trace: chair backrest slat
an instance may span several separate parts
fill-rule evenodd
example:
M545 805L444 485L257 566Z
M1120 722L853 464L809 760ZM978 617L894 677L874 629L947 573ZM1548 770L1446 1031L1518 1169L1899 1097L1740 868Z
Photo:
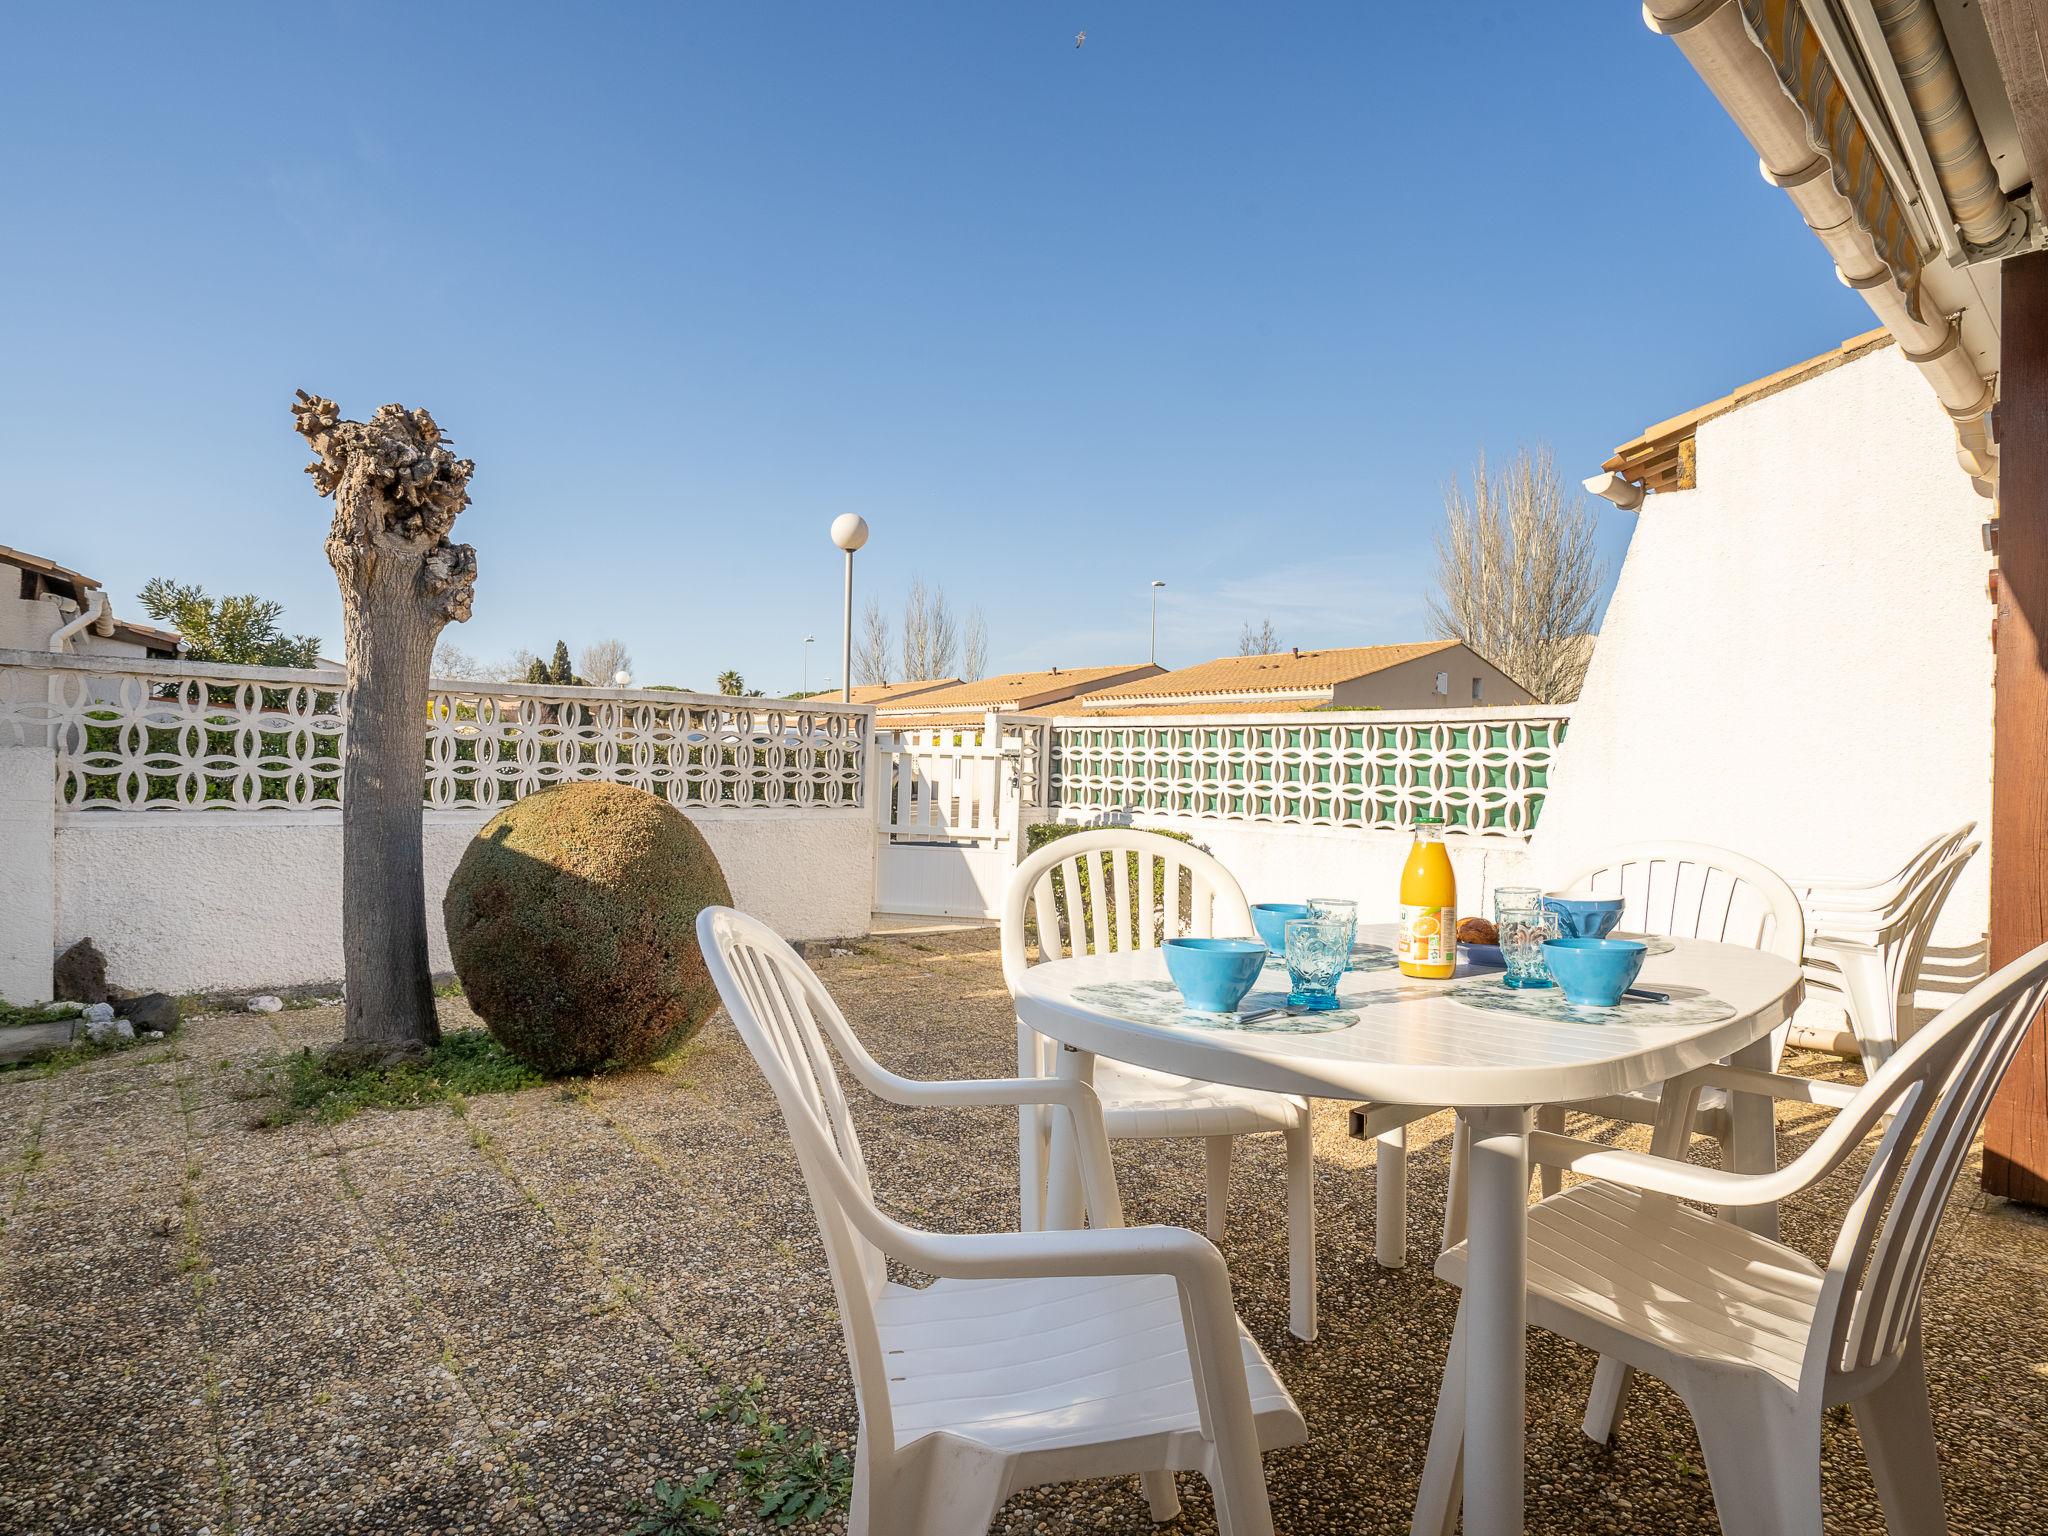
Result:
M2048 994L2048 945L2042 945L1984 981L1922 1029L1877 1072L1840 1119L1851 1124L1874 1125L1888 1112L1892 1118L1863 1176L1831 1255L1807 1366L1807 1377L1863 1371L1889 1361L1907 1344L1917 1320L1921 1293L1946 1202L1995 1093ZM1846 1152L1816 1143L1802 1158L1823 1156L1836 1163Z
M1735 943L1800 959L1805 931L1803 910L1790 886L1767 866L1734 851L1702 844L1673 842L1636 844L1610 849L1553 887L1558 890L1622 896L1626 904L1619 927L1625 931Z
M1949 852L1943 859L1919 871L1911 882L1900 890L1874 941L1882 947L1888 992L1896 1009L1904 1011L1917 990L1922 965L1940 914L1963 870L1981 846L1975 842Z
M1765 865L1738 852L1709 845L1675 841L1626 845L1610 849L1552 888L1559 891L1621 896L1626 902L1618 930L1745 945L1801 962L1805 945L1805 913L1791 885ZM1774 1062L1782 1053L1790 1028L1789 1021L1772 1032Z
M1002 909L1002 951L1006 979L1015 984L1028 964L1027 927L1035 933L1040 959L1152 949L1171 936L1248 936L1253 933L1249 908L1238 885L1220 863L1198 848L1157 834L1126 828L1104 828L1069 834L1029 856L1012 877Z

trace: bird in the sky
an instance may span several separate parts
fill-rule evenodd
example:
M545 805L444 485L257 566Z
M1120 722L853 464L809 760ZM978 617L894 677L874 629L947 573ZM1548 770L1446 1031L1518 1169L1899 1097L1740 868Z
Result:
M1078 50L1085 44L1087 33L1083 30L1077 33L1075 41L1075 46Z

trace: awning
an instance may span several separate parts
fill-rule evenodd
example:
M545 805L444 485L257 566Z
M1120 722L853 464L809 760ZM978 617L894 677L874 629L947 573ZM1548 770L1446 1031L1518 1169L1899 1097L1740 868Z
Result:
M1875 253L1905 296L1908 312L1922 319L1920 287L1921 258L1906 211L1906 200L1891 184L1876 151L1827 58L1799 0L1737 0L1746 31L1768 59L1782 87L1805 119L1808 139L1814 151L1825 159L1831 181L1849 206L1857 225L1870 237Z

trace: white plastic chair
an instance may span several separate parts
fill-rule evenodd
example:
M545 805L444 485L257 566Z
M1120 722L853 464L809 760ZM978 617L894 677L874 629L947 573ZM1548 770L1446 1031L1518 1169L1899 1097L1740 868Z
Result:
M1531 1138L1532 1157L1589 1177L1531 1210L1528 1243L1529 1321L1667 1381L1693 1413L1723 1530L1734 1536L1821 1536L1820 1460L1823 1411L1839 1402L1851 1405L1892 1536L1935 1536L1946 1528L1919 1329L1921 1292L1945 1200L1964 1163L1992 1095L2048 992L2048 944L1994 974L1921 1030L1862 1089L1715 1065L1667 1082L1659 1142L1682 1149L1694 1103L1710 1089L1764 1092L1842 1110L1807 1150L1781 1170L1749 1176L1539 1132ZM1776 1202L1826 1179L1880 1126L1883 1133L1823 1268L1786 1246L1700 1213L1682 1200L1728 1208ZM1460 1500L1464 1393L1482 1387L1467 1381L1460 1305L1412 1529L1415 1536L1442 1536L1454 1528ZM1467 1255L1462 1244L1440 1258L1438 1275L1461 1284ZM1587 1420L1586 1433L1604 1442L1620 1409Z
M824 1242L861 1417L848 1528L852 1536L958 1536L985 1529L1010 1493L1042 1483L1139 1473L1155 1520L1177 1515L1173 1471L1200 1471L1214 1488L1219 1528L1235 1536L1271 1536L1273 1528L1260 1459L1262 1449L1304 1443L1307 1429L1290 1396L1237 1318L1220 1252L1200 1235L1176 1227L1123 1228L1096 1096L1084 1083L1054 1079L918 1083L887 1072L866 1052L813 972L766 924L726 907L702 911L696 929L711 975L733 1023L773 1090L797 1154ZM897 1222L875 1206L868 1171L826 1039L854 1079L881 1098L902 1105L1050 1105L1073 1118L1092 1230L939 1235ZM920 1289L888 1280L886 1260L940 1279Z
M1978 825L1972 820L1923 844L1892 874L1876 878L1844 877L1805 877L1792 881L1809 913L1809 928L1815 911L1869 915L1893 906L1901 892L1969 840Z
M1030 855L1013 875L1004 899L1000 936L1004 976L1014 995L1028 966L1027 915L1035 925L1041 959L1156 948L1167 936L1251 936L1251 914L1239 886L1219 862L1199 848L1152 833L1116 827L1071 834ZM1136 1140L1202 1137L1207 1147L1207 1236L1219 1243L1225 1235L1231 1146L1235 1136L1276 1132L1286 1138L1291 1332L1312 1341L1316 1331L1316 1267L1313 1200L1313 1152L1308 1102L1299 1097L1215 1084L1099 1057L1094 1080L1110 1138ZM1033 1105L1020 1114L1020 1190L1025 1231L1044 1226L1051 1120ZM1019 1076L1053 1076L1056 1044L1018 1021Z
M1867 1072L1876 1069L1899 1047L1901 1018L1907 1017L1936 922L1962 871L1981 845L1971 842L1942 847L1950 838L1930 845L1936 855L1909 872L1905 881L1868 906L1830 906L1818 887L1809 887L1804 901L1809 923L1805 972L1808 986L1839 994Z
M1673 841L1630 845L1615 849L1550 888L1559 892L1623 896L1626 904L1615 931L1748 945L1800 962L1804 947L1804 916L1795 892L1778 874L1742 854L1709 845ZM1539 1130L1562 1132L1567 1109L1645 1125L1657 1122L1661 1088L1653 1087L1576 1104L1539 1106L1535 1118ZM1462 1119L1454 1132L1442 1246L1447 1248L1464 1239L1467 1150ZM1729 1095L1716 1092L1701 1104L1692 1131L1716 1142L1724 1154L1734 1134L1735 1107ZM1734 1213L1733 1219L1767 1236L1775 1236L1775 1215L1768 1207ZM1780 1026L1772 1035L1772 1068L1781 1062L1788 1026ZM1543 1195L1556 1194L1562 1176L1554 1169L1540 1169Z

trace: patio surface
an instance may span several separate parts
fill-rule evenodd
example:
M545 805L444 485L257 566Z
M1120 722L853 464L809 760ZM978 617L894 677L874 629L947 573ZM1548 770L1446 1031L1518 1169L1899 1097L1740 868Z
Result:
M283 1049L339 1037L338 1009L196 1018L179 1039L57 1073L0 1077L0 1530L11 1532L619 1532L654 1479L727 1463L742 1432L699 1416L721 1383L763 1376L772 1412L850 1442L853 1405L816 1230L767 1088L722 1019L664 1070L318 1125L254 1129L271 1102L261 1064ZM1304 1407L1313 1442L1266 1458L1278 1529L1284 1532L1405 1532L1455 1301L1427 1264L1443 1194L1447 1118L1416 1127L1409 1268L1389 1273L1372 1263L1372 1149L1345 1136L1343 1105L1316 1111L1323 1337L1304 1347L1285 1334L1285 1238L1278 1139L1240 1142L1228 1254L1243 1314ZM1953 1530L2039 1533L2048 1447L2048 1223L1982 1201L1972 1171L1952 1202L1928 1291L1926 1333ZM1614 1452L1594 1448L1576 1430L1593 1360L1545 1334L1531 1336L1530 1528L1553 1533L1718 1530L1690 1423L1661 1385L1644 1383ZM1015 1037L990 930L870 941L817 963L827 983L882 1061L915 1076L1007 1075ZM884 1200L915 1221L961 1231L1015 1223L1014 1119L1000 1111L903 1111L867 1102L862 1125ZM994 1528L1007 1533L1151 1532L1134 1480L1042 1488L1012 1500ZM1129 1219L1200 1225L1201 1147L1193 1142L1118 1147ZM1839 1412L1829 1424L1824 1470L1830 1531L1882 1529L1854 1429ZM1788 1239L1815 1252L1846 1196L1843 1184L1785 1210ZM1213 1531L1205 1486L1183 1477L1183 1531ZM1842 1071L1830 1058L1797 1057L1797 1070ZM461 1003L443 1003L446 1023L473 1022Z

